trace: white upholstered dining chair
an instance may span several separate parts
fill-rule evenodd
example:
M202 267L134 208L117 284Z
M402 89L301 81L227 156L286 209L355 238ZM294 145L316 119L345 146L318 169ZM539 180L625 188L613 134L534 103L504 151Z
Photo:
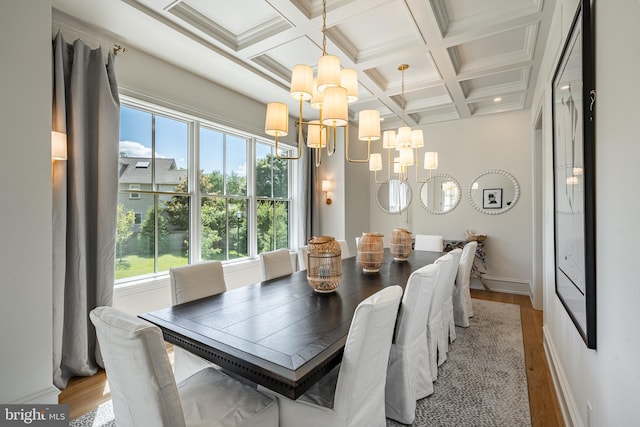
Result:
M462 249L457 248L449 252L453 257L453 261L447 282L445 282L446 286L443 307L443 328L447 337L446 344L446 351L448 351L448 343L452 342L456 339L456 335L454 319L453 298L456 277L458 272L462 251Z
M111 307L98 307L90 312L90 318L95 327L104 362L112 399L115 422L119 427L133 427L238 426L279 426L277 403L275 399L237 381L213 368L205 368L177 384L172 373L161 330L157 326Z
M264 252L259 254L262 280L268 280L287 275L292 274L294 271L289 250L285 248L269 252Z
M446 282L449 278L450 273L454 259L453 255L447 253L437 259L434 263L440 267L433 297L431 301L427 323L427 346L429 357L429 362L430 374L434 382L437 378L437 367L446 360L446 353L448 336L445 334L443 320L443 306L444 306Z
M415 234L414 250L419 250L439 252L443 252L444 245L443 244L443 236L435 235Z
M350 253L346 240L337 240L340 246L341 250L341 259L349 258L351 256Z
M469 327L469 318L473 316L473 311L470 290L470 278L477 247L477 241L467 242L463 248L458 270L455 285L453 296L453 301L454 321L455 325L463 327Z
M440 265L432 264L421 268L412 273L408 280L400 306L393 339L390 351L385 392L385 411L387 417L405 424L413 424L415 417L416 401L433 393L433 382L430 372L427 347L426 328L429 309L434 293Z
M224 275L223 267L221 261L206 261L199 263L191 264L179 267L174 267L169 270L171 283L171 290L172 304L178 304L209 296L218 294L227 290Z
M356 309L348 334L341 363L296 400L277 395L280 412L280 427L318 427L365 426L369 427L386 426L385 409L385 386L388 358L402 290L399 286L389 286L361 302Z
M179 304L210 296L219 294L226 291L226 287L222 263L218 261L207 261L173 268L169 270L170 276L172 305ZM200 370L207 367L216 367L216 365L178 346L174 346L174 373L176 381L180 381Z

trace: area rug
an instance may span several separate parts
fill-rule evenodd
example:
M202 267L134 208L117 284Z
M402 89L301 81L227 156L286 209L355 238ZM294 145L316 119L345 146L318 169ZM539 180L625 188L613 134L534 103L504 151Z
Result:
M473 308L474 316L470 321L470 328L456 327L457 340L450 344L446 362L439 367L438 378L434 385L434 394L418 401L414 426L445 427L464 427L506 426L513 427L530 426L531 422L519 306L515 305L473 299ZM394 427L404 425L387 419L387 427Z
M417 405L415 427L475 427L496 426L523 427L531 425L519 306L473 299L474 316L471 320L469 329L456 327L457 339L450 347L446 362L439 367L438 379L434 385L434 394L419 401ZM95 410L73 420L70 427L115 427L111 401L101 405ZM403 426L404 425L387 419L387 427Z

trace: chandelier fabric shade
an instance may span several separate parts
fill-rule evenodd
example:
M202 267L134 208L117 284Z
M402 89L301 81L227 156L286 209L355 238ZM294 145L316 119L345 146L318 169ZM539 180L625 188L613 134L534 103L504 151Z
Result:
M344 87L347 91L347 102L350 103L354 102L358 100L358 83L357 74L356 70L352 69L342 69L340 75L340 86ZM367 111L373 111L372 109Z
M317 149L326 147L326 127L321 126L320 120L314 120L309 122L308 128L307 139L307 147Z
M372 171L378 171L382 170L383 166L382 165L382 158L381 153L371 153L369 163L369 170Z
M404 167L413 165L415 162L414 160L413 149L409 147L404 147L406 148L401 148L399 151L400 157L399 155L400 165Z
M396 140L396 144L397 148L403 148L411 146L411 128L407 126L403 126L398 129Z
M423 132L421 129L411 130L411 147L414 148L420 148L424 147L424 141Z
M395 131L391 130L390 130L383 132L383 148L388 149L392 148L396 148L396 135Z
M379 111L375 110L365 110L359 112L359 118L358 139L362 141L367 141L365 140L374 141L380 139L380 116Z
M430 170L437 169L438 169L438 153L436 152L426 152L424 158L424 169Z
M288 133L288 107L286 104L277 102L268 103L265 124L265 134L272 136L286 136Z
M323 93L323 115L322 124L329 126L346 126L348 122L348 114L347 89L340 86L332 86L326 88Z
M340 86L341 81L340 77L341 71L339 57L332 55L323 55L318 59L317 86L319 92L324 92L327 88Z
M313 75L313 69L311 66L304 64L298 64L293 67L291 80L290 93L293 99L300 99L304 101L312 99L313 94L313 86L314 82Z

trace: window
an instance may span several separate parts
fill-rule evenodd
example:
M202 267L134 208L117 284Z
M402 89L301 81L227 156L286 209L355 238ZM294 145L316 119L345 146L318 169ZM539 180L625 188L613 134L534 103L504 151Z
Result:
M116 270L116 279L124 281L165 272L172 267L202 260L231 260L256 257L260 252L289 247L291 226L290 173L289 161L278 159L272 144L249 135L191 116L134 101L125 101L121 107L118 224Z
M289 247L289 220L290 204L288 198L289 192L288 179L289 175L288 162L275 156L275 148L269 145L258 143L256 147L256 178L258 253Z
M175 211L178 206L188 211L190 196L186 185L189 168L187 161L190 123L182 119L123 105L120 112L119 183L119 209L117 235L116 279L120 279L148 275L187 263L189 232L188 223L181 222Z
M140 199L140 193L135 192L131 192L130 194L129 192L129 199ZM130 190L140 190L140 185L136 184L130 184L129 187Z

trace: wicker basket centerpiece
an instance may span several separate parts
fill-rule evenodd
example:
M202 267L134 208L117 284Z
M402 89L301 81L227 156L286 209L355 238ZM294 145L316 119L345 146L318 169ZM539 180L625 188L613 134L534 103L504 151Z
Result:
M383 262L384 256L384 250L382 237L384 235L377 233L368 233L364 232L359 240L357 249L358 259L362 267L364 272L378 272Z
M397 228L393 230L391 243L390 247L390 251L393 256L394 260L399 261L406 261L411 254L412 250L412 238L411 234L408 230L401 228Z
M307 264L307 279L310 286L317 292L322 293L334 292L340 284L342 277L342 273L341 269L342 265L340 244L332 236L316 236L308 239Z

